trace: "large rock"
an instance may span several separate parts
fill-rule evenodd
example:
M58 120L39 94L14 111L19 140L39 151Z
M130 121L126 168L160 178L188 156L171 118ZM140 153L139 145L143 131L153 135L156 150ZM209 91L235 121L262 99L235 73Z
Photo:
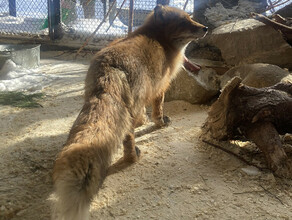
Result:
M174 81L172 82L170 87L165 96L165 101L179 100L183 100L193 104L202 104L207 102L215 96L219 91L219 82L218 77L216 71L210 68L202 68L197 76L193 75L193 74L186 71L187 70L182 69Z
M248 86L259 88L267 87L271 86L280 82L288 82L292 83L292 74L291 74L286 70L279 67L275 65L259 63L255 64L246 64L235 67L226 72L225 74L220 77L220 86L222 89L226 85L228 81L236 76L238 76L242 79L242 83Z
M261 12L266 9L267 4L262 0L258 1L252 0L254 1L240 0L238 1L229 1L231 2L223 1L219 1L214 5L210 7L207 8L204 14L207 20L208 24L212 27L217 27L224 24L228 23L233 22L240 19L240 20L249 18L251 12Z
M230 65L238 65L244 63L268 63L277 65L281 67L286 67L292 70L292 48L288 45L279 32L268 26L254 19L246 19L224 25L214 29L212 33L206 41L212 45L220 49L223 59Z
M250 12L256 12L260 13L266 8L267 4L267 0L223 0L225 1L219 0L214 0L210 1L204 0L196 0L194 6L194 16L195 20L201 23L210 27L211 28L218 27L219 25L227 23L233 20L234 21L238 19L247 18L250 16Z

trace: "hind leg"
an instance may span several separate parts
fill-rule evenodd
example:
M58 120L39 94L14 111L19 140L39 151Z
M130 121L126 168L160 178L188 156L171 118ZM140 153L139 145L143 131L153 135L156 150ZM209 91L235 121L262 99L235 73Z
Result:
M126 136L123 142L124 149L124 153L123 160L130 163L133 163L137 161L140 155L140 150L135 145L135 139L134 132L131 133L127 135Z
M108 169L108 175L119 172L120 171L126 168L135 162L138 161L140 155L140 151L138 147L135 146L135 142L134 129L132 133L127 134L123 142L124 152L124 154L122 158L120 159Z
M163 115L164 96L164 93L161 93L160 95L153 100L152 105L152 119L156 126L159 127L168 126L170 123L170 118L167 116Z

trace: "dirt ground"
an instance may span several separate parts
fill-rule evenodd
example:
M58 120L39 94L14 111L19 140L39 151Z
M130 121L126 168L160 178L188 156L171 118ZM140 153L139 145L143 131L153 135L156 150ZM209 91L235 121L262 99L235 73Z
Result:
M292 219L292 181L274 177L269 171L255 171L246 164L229 154L211 146L206 145L199 140L200 128L207 116L208 106L193 105L180 101L173 101L165 104L165 114L171 117L173 123L168 127L148 133L136 138L137 145L141 151L141 160L125 170L107 177L102 188L91 204L91 219ZM83 82L88 66L88 61L72 61L65 55L60 56L56 59L55 55L43 54L46 59L42 59L41 64L44 71L48 74L58 74L60 77L42 91L47 95L41 102L42 108L28 109L0 106L0 219L31 220L43 220L50 219L50 211L48 198L52 190L52 183L51 176L54 160L66 139L68 132L82 105ZM232 144L222 143L238 154L265 168L265 161L253 144L237 141ZM149 123L137 130L137 134L153 124ZM121 157L122 149L114 158Z

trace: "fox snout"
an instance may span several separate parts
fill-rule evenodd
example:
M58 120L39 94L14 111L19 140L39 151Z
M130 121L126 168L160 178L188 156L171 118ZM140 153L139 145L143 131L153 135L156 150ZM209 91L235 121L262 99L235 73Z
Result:
M208 28L206 27L196 27L190 32L189 32L188 36L191 40L195 40L198 39L203 38L207 35L208 31Z
M203 27L203 31L204 33L203 38L207 35L208 31L208 27L204 26L206 27Z
M208 27L204 26L200 24L201 25L198 29L198 23L196 23L194 37L198 38L202 38L205 37L208 32Z

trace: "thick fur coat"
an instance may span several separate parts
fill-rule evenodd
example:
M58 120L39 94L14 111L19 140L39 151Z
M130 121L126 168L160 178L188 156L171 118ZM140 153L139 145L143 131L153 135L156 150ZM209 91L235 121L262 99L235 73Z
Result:
M120 144L124 144L124 156L115 168L123 167L123 165L133 163L138 159L139 151L135 148L134 129L143 113L145 105L152 104L152 118L156 125L160 127L168 124L168 118L163 115L163 109L164 93L172 80L176 75L184 60L184 49L191 40L203 36L207 29L202 25L192 20L186 12L175 8L159 5L153 11L142 26L125 38L117 40L97 53L93 59L89 68L85 82L85 98L84 105L71 130L63 150L58 154L53 171L54 193L52 219L67 220L84 220L89 218L89 210L90 202L99 189L106 175L111 162L112 155Z

